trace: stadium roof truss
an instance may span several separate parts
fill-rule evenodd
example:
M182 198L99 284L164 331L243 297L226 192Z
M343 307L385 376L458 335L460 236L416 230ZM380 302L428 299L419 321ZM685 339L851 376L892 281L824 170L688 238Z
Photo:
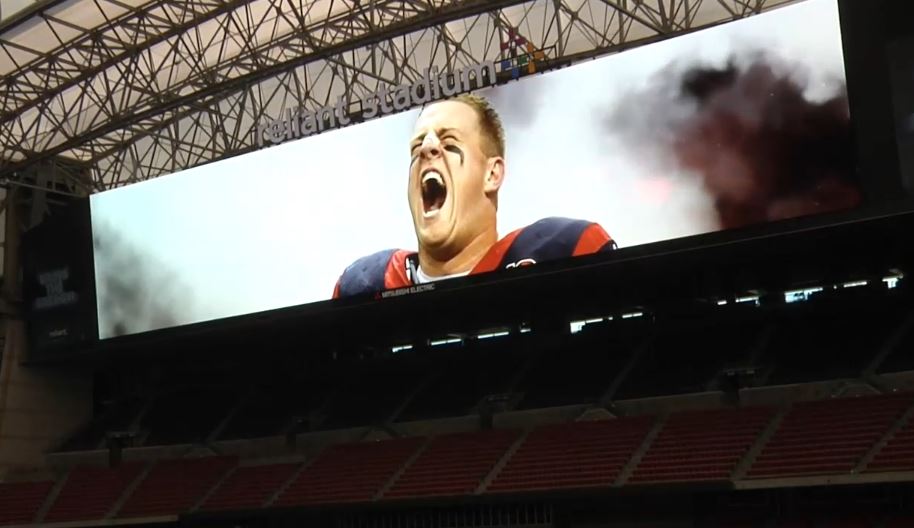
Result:
M456 69L488 60L501 61L506 52L502 45L512 35L522 35L553 64L565 64L755 14L791 2L787 0L535 0L21 0L3 1L17 10L0 11L0 179L16 183L31 168L50 163L82 169L65 172L75 193L85 194L134 183L254 149L257 123L295 105L314 110L345 96L353 102L385 85L393 87L417 79L426 68Z

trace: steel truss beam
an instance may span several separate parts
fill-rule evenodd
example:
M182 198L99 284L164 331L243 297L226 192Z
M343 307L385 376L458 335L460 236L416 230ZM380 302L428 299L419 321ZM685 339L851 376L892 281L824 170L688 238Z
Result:
M119 18L106 23L62 44L51 52L39 55L37 59L24 65L5 77L6 90L0 96L0 123L5 124L18 114L35 107L45 111L53 104L54 98L69 89L83 85L120 63L129 63L158 44L174 37L187 38L193 28L255 0L161 0L137 9L131 10ZM0 50L13 44L0 40ZM50 23L52 17L43 14L37 15Z
M559 62L610 52L751 15L792 1L786 0L543 0L527 1L363 0L306 2L302 0L198 0L193 2L158 0L155 5L192 4L200 8L167 29L163 24L132 51L121 47L82 72L63 75L61 81L43 92L24 96L19 107L4 107L10 117L0 124L0 139L4 146L0 177L7 177L36 162L59 154L91 165L93 192L143 180L251 150L258 121L297 104L313 110L344 96L357 98L366 93L414 80L429 66L450 69L504 57L501 42L514 30L545 51L549 60Z

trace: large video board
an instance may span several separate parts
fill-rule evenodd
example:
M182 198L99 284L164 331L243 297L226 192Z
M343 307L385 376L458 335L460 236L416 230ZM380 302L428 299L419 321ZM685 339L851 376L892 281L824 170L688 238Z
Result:
M374 297L421 290L444 280L486 273L509 273L516 268L702 233L857 207L863 196L853 169L850 120L836 0L809 0L750 18L500 85L474 89L471 97L447 98L451 93L491 82L490 65L476 67L471 87L465 71L449 76L430 69L408 100L421 106L347 127L320 131L320 123L345 124L345 116L332 106L308 116L293 113L258 130L261 150L91 197L99 330L104 338L345 297ZM396 92L379 107L397 111Z

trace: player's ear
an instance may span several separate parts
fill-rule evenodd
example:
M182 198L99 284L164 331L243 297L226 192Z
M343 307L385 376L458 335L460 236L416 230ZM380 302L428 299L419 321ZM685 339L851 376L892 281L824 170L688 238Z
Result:
M505 173L505 162L503 158L498 156L488 158L486 177L484 184L484 190L487 194L497 192L500 188L503 182Z

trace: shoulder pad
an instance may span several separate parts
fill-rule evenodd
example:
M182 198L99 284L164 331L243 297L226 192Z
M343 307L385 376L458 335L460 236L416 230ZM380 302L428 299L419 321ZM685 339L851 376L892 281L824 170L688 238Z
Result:
M339 280L339 297L343 297L375 293L385 288L385 275L390 262L394 255L399 250L393 249L387 249L358 259L345 269Z

